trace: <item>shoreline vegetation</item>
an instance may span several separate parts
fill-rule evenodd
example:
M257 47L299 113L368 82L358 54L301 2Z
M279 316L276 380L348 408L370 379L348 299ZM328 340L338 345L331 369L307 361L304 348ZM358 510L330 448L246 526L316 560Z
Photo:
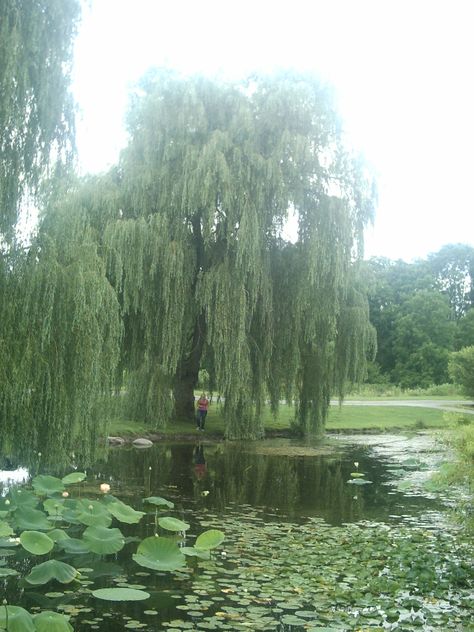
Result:
M326 428L326 433L366 433L429 430L446 430L469 424L469 418L473 410L472 405L457 394L443 395L428 395L425 391L422 397L433 401L432 407L416 404L412 406L403 400L417 398L413 393L401 397L391 396L377 397L373 395L366 405L360 401L369 400L369 395L356 394L347 398L342 406L333 402L330 408ZM128 442L139 436L156 441L166 439L194 439L198 437L221 441L224 437L224 421L221 408L215 399L209 408L204 435L198 434L194 423L187 421L176 421L163 428L156 430L149 424L135 420L124 419L117 415L108 422L107 435L124 438ZM269 406L264 412L265 437L294 436L293 421L295 412L293 405L281 404L277 418L272 415ZM456 413L443 408L444 402L449 409L455 395L457 403ZM465 415L458 409L466 407ZM358 401L357 405L350 405L354 400ZM386 404L393 399L393 406Z

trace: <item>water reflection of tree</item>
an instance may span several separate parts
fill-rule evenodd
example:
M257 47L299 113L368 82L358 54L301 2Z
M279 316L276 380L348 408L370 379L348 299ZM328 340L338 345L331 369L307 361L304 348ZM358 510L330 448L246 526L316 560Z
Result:
M230 502L264 507L268 510L282 512L291 518L301 514L322 516L332 523L337 523L357 519L361 516L363 493L355 494L352 486L347 485L347 475L339 459L330 460L320 457L293 457L286 455L271 456L253 453L244 446L233 446L232 449L217 450L208 460L208 467L213 474L211 481L213 504L216 509L223 511Z
M137 494L141 497L152 495L157 495L160 490L172 480L173 462L172 450L168 444L155 444L152 448L139 450L135 448L122 447L109 450L107 460L100 461L91 468L90 472L98 478L111 481L116 493L134 498Z

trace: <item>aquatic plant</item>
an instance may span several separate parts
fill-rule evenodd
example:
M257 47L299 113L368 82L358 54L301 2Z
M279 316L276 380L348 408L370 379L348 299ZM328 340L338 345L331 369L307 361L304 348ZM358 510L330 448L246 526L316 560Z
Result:
M111 526L114 520L122 525L137 524L146 515L146 511L138 511L110 494L110 484L100 484L98 498L74 497L74 486L86 479L85 473L74 472L61 479L50 475L39 475L33 478L30 489L19 487L11 488L0 504L0 576L6 585L15 582L17 586L24 585L36 591L53 582L65 586L72 585L91 594L96 599L112 601L133 601L149 599L150 593L135 588L125 586L91 589L90 575L63 560L86 554L94 554L101 560L124 549L127 540L119 527ZM132 557L138 565L161 571L175 571L186 566L187 557L204 557L209 560L211 551L222 543L225 534L214 528L199 535L194 546L184 546L188 524L172 516L160 516L155 522L154 535L139 542L136 553ZM21 607L5 601L3 610L0 606L0 628L15 632L68 632L73 630L67 615L47 610L34 614ZM173 503L160 497L150 497L143 501L155 507L155 512L172 509ZM11 568L6 565L7 559L11 561ZM66 486L72 491L66 493Z

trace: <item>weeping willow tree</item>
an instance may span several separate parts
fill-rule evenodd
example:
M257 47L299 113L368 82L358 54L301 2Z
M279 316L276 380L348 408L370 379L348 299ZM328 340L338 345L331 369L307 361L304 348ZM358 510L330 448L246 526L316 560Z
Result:
M103 229L103 244L110 279L120 298L125 330L122 360L134 416L161 425L174 413L179 418L193 417L193 392L203 358L223 399L227 438L262 437L262 406L269 395L275 412L282 397L296 402L296 425L304 434L322 431L332 391L343 395L346 384L364 376L366 356L373 342L366 300L356 283L354 262L361 256L362 232L373 211L373 194L360 165L345 152L340 124L329 91L311 76L281 74L232 86L202 78L181 79L169 73L156 73L143 80L128 116L130 140L114 173L118 193L116 218ZM290 215L297 225L297 240L291 244L282 237Z
M64 458L71 459L71 452L90 458L96 446L103 397L110 394L114 367L117 363L122 329L116 293L108 282L96 235L83 219L87 202L70 193L67 202L48 205L48 217L29 249L21 248L15 241L15 227L22 204L26 198L38 203L38 193L45 177L60 170L73 150L74 110L70 90L73 39L79 18L80 0L1 0L0 5L0 399L0 452L27 463L42 453L43 458L59 466Z
M11 239L18 214L19 204L24 193L34 194L52 159L56 160L63 152L70 153L73 135L73 101L69 90L72 61L72 44L79 15L80 4L78 0L1 0L0 5L0 236L5 240Z
M61 197L58 203L49 203L47 217L28 251L14 251L2 260L9 265L1 276L5 300L2 325L0 409L2 432L0 436L0 452L30 462L39 451L44 460L59 467L61 460L72 460L72 453L89 463L95 456L99 438L104 428L104 409L114 387L114 368L118 363L122 330L119 305L115 291L107 280L104 260L100 254L96 235L85 218L87 197L69 192L67 202Z

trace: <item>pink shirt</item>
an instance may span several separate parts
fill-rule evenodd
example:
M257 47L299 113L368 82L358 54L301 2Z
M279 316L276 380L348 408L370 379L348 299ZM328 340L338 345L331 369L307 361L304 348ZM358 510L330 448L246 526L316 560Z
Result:
M206 398L200 398L198 401L198 410L207 411L208 409L209 404L209 400Z

